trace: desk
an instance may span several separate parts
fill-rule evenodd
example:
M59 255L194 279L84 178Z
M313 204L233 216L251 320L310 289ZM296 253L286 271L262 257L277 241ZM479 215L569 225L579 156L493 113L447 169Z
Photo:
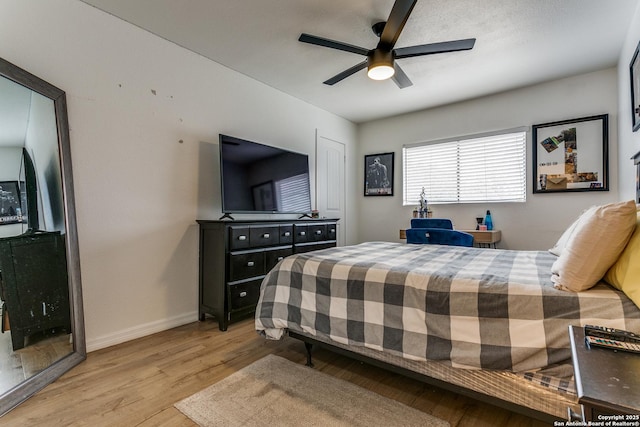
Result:
M484 231L476 230L459 230L467 233L472 234L474 238L474 244L476 244L480 247L491 247L496 248L496 244L501 240L501 230L488 230Z
M614 415L631 414L625 420L632 423L628 425L637 425L640 420L640 354L631 353L594 347L590 348L586 347L584 340L584 332L582 327L570 326L569 331L578 402L582 405L584 414L583 422L596 421L602 421L602 415Z

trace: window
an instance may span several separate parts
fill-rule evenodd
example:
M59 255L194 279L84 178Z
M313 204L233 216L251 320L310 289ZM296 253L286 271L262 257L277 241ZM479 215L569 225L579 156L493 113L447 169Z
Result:
M464 139L432 142L403 146L403 205L418 205L421 191L424 186L428 203L472 203L495 202L526 202L526 132L523 130Z

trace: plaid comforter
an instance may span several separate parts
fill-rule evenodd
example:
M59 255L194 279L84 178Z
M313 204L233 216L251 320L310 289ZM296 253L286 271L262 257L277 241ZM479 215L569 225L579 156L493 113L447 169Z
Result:
M339 343L376 349L414 360L439 360L461 368L508 370L513 372L534 371L551 365L567 363L571 356L567 325L596 324L640 333L640 310L623 294L603 283L585 292L575 293L558 290L552 286L550 268L556 257L545 251L517 251L429 245L413 245L384 242L371 242L290 256L281 261L264 279L256 312L256 329L269 339L279 339L287 329L326 338Z

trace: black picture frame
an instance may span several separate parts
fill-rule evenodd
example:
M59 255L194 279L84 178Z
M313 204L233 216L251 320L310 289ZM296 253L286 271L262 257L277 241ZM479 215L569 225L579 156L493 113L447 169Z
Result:
M263 211L268 212L277 210L276 204L275 193L275 187L273 181L269 181L253 186L252 187L252 191L254 206L256 211Z
M636 48L629 66L630 70L630 79L631 101L632 127L634 132L640 129L640 54L640 41Z
M394 152L385 153L365 155L364 158L365 163L364 168L364 196L393 196L394 157Z
M608 163L608 114L573 119L533 125L532 130L532 165L533 193L557 193L595 191L609 191Z
M26 207L20 190L19 181L0 181L0 225L23 223L26 217L26 213L23 209Z

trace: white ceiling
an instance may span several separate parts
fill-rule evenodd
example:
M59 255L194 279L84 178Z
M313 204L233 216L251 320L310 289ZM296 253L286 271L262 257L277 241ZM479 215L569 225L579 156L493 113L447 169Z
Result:
M403 59L398 61L415 85L401 90L390 80L379 82L369 80L363 70L333 86L323 85L323 81L365 59L359 55L298 42L299 35L304 32L368 48L374 48L378 40L370 28L373 23L388 18L394 0L83 0L83 1L223 65L300 99L355 122L361 122L472 98L562 77L601 69L615 65L639 0L419 0L395 47L476 37L474 50Z

